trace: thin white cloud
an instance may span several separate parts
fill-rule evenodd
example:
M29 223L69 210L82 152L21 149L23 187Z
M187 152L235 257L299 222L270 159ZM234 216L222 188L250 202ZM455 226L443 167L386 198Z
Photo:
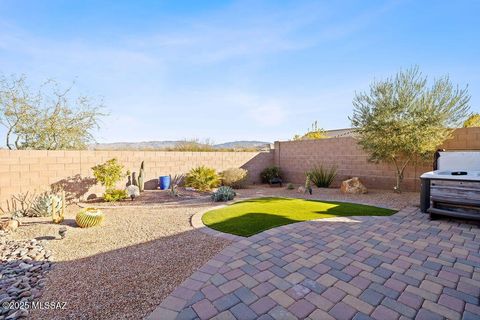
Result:
M284 123L287 117L287 113L285 109L281 105L268 103L266 104L260 105L250 109L248 113L251 118L258 124L269 127L276 127Z
M300 4L296 2L289 6L263 7L255 1L248 4L242 2L215 12L207 12L201 16L159 27L130 34L121 34L115 39L103 42L76 38L55 39L42 37L32 31L21 30L14 22L0 24L0 57L20 57L15 59L0 59L0 69L17 72L32 72L42 79L59 75L68 80L78 77L94 95L103 94L111 115L129 114L118 118L109 117L99 139L111 141L128 138L125 128L131 128L133 140L159 139L156 121L160 119L171 119L168 134L179 135L173 131L186 131L186 136L205 131L198 138L208 138L213 129L202 127L202 119L208 121L217 117L225 124L232 120L229 115L234 114L237 133L247 126L253 130L283 126L291 113L307 116L310 112L315 115L317 106L328 109L342 93L333 95L326 92L314 92L304 98L274 89L258 92L254 76L270 56L288 52L303 50L322 43L347 37L370 23L377 13L369 13L369 8L342 23L331 19L337 15L328 5L315 1ZM206 83L192 83L190 88L177 86L178 77L188 77L191 65L199 72L206 71ZM225 77L208 78L210 69L224 66L233 61L225 71ZM239 76L228 83L221 81ZM236 80L242 87L234 87Z

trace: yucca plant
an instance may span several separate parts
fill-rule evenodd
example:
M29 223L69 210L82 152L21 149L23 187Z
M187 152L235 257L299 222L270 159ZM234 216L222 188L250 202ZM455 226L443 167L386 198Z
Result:
M185 186L194 188L200 191L209 191L213 188L220 186L220 178L215 169L203 166L199 166L199 167L191 169L186 176L185 181Z
M329 168L327 168L322 165L315 165L310 170L306 172L306 176L309 178L312 183L318 187L327 188L331 185L336 176L337 172L337 167L333 166Z

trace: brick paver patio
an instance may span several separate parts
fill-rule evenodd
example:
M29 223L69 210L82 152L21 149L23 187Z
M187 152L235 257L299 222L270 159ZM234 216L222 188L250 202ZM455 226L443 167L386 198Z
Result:
M216 256L173 291L148 318L165 320L172 319L405 319L480 319L480 229L477 225L446 220L431 221L416 208L409 208L389 217L356 217L302 222L273 229L233 243Z

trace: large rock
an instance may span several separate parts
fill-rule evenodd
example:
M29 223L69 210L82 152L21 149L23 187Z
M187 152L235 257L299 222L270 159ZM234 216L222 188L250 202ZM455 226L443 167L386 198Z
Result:
M0 230L2 230L8 232L12 232L16 230L19 226L19 221L15 219L2 219L0 222Z
M341 185L341 190L343 193L352 194L364 194L368 192L367 188L362 184L358 177L353 177L353 178L343 181Z

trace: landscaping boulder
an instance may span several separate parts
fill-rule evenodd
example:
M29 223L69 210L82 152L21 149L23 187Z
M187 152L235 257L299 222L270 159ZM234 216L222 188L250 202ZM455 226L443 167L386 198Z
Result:
M352 194L364 194L368 192L367 188L362 184L358 177L353 177L353 178L343 181L340 188L343 193Z
M16 230L19 226L19 221L15 219L2 219L0 222L0 230L7 232L12 232Z

